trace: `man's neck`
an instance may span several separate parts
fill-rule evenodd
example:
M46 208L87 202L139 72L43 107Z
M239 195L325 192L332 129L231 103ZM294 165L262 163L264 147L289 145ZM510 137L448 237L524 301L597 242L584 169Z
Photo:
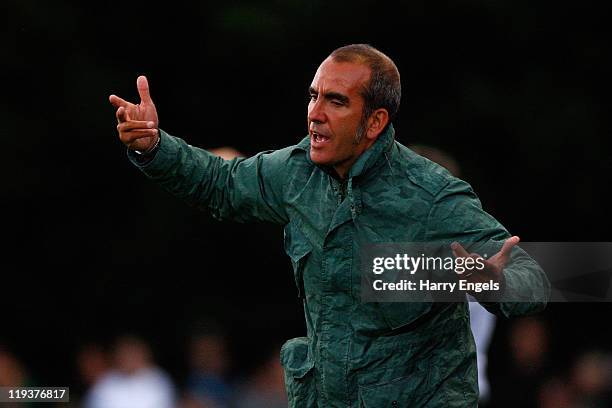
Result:
M364 138L366 140L362 140L360 148L361 152L357 156L340 163L333 165L333 168L337 176L341 180L345 180L348 176L352 167L363 154L369 149L373 146L377 139L372 140L368 140Z

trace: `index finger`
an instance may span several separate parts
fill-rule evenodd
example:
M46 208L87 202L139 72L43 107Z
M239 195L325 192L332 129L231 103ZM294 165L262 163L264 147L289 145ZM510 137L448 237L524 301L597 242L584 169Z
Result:
M139 76L137 79L137 87L141 100L142 103L151 103L152 105L152 100L150 96L149 89L149 87L147 79L145 76Z
M109 100L112 105L116 108L122 107L120 106L127 107L129 104L130 103L121 98L113 94L109 96Z
M455 257L461 257L465 258L470 257L470 255L458 242L454 242L451 244L451 248Z

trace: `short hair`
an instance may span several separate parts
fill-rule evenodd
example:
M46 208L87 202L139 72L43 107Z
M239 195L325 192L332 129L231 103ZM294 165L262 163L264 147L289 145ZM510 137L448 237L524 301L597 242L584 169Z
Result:
M336 62L344 62L361 63L370 68L371 72L370 78L361 93L364 100L364 105L363 118L366 119L377 109L382 108L386 109L389 114L390 121L393 120L399 109L401 94L401 85L399 72L394 62L385 54L368 44L353 44L341 47L333 51L329 56Z

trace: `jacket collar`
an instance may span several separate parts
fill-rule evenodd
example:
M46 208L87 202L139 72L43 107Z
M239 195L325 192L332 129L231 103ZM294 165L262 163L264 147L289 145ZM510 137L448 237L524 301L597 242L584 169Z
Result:
M377 166L376 165L386 152L390 150L394 141L395 131L393 125L389 124L387 128L377 139L373 145L358 158L349 171L347 179L350 179L364 174L369 170ZM314 164L310 157L310 137L307 136L296 146L305 151L308 162ZM317 166L326 172L335 176L335 171L327 166Z

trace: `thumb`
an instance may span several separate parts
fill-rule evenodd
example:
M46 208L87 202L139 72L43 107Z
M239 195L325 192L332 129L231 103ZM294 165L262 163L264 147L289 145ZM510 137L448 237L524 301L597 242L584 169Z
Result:
M521 239L517 236L511 236L513 237L507 239L504 243L499 253L504 258L508 258L513 247L517 245Z
M153 104L153 102L150 96L149 89L149 87L147 79L145 76L139 76L137 79L137 87L141 100L142 103L147 104Z

